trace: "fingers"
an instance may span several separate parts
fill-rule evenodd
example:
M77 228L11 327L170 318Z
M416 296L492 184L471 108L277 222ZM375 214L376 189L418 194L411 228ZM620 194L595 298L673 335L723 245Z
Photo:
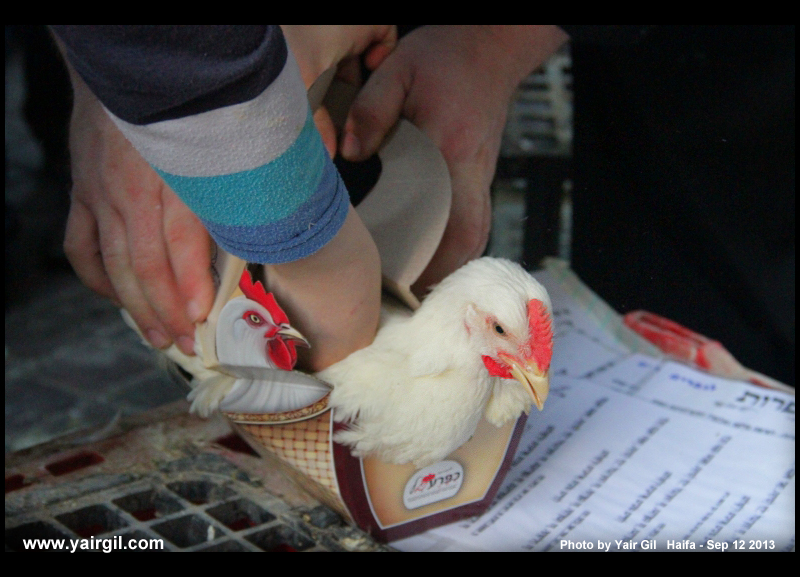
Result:
M144 206L133 205L134 210L122 215L106 206L98 211L99 248L103 276L112 287L117 300L130 314L148 341L157 348L164 348L175 342L184 353L191 355L194 350L194 323L205 319L213 303L214 287L210 272L210 237L200 222L170 189L163 185L160 204L148 203ZM77 258L78 267L87 259ZM93 273L97 274L98 265L95 260Z
M355 56L362 54L368 68L375 69L390 55L397 43L397 30L395 25L350 25L346 26L316 25L311 26L281 25L288 46L296 58L302 78L307 87L311 86L321 73L339 63L339 77L358 76L359 63ZM315 122L328 152L334 157L336 151L336 132L328 113L320 108L315 113ZM352 160L359 156L358 136L351 132L349 138L345 137L350 155L345 154L346 158ZM375 151L385 133L373 135L373 123L358 123L368 127L370 134L368 140L370 150ZM399 112L395 112L394 118L386 119L386 131L393 126ZM402 106L402 97L397 104Z
M71 128L71 147L74 185L65 241L65 251L79 278L89 287L127 310L147 340L156 348L165 348L174 342L187 354L193 354L194 321L204 319L212 305L214 288L209 269L210 240L203 226L114 126L100 106L76 107Z
M104 268L122 306L128 311L147 340L156 348L166 348L174 341L164 324L159 321L157 314L142 291L133 266L134 257L129 247L127 225L121 215L109 207L102 207L97 216L99 235L99 243Z
M338 54L339 59L364 53L366 65L371 69L376 68L395 47L397 43L397 29L395 25L346 25L341 27L331 26L324 27L329 31L327 35L339 37L333 44L339 45ZM329 37L328 44L332 43Z
M397 29L395 25L389 26L377 26L375 31L375 35L372 41L372 45L365 51L364 59L365 65L371 70L375 70L395 48L397 44Z
M205 319L213 303L215 289L210 270L210 237L200 221L152 169L108 117L97 99L74 71L70 70L74 91L74 102L70 133L70 147L73 183L71 204L64 244L65 252L80 279L90 288L126 309L149 342L157 348L165 348L175 341L185 354L193 355L195 323Z
M377 66L393 49L398 41L396 27L392 25L280 25L288 46L295 57L300 68L301 75L308 88L320 74L347 57L364 53L369 67Z
M205 320L213 304L214 296L214 287L210 269L211 265L210 259L212 243L210 236L200 221L170 189L165 190L164 233L172 270L177 283L178 292L186 302L185 314L191 323L201 322Z
M64 245L64 251L66 256L82 283L105 298L112 300L117 306L122 306L105 269L99 243L99 234L96 220L90 210L81 202L73 198L71 203L66 225Z
M407 94L409 83L408 75L404 69L391 65L397 61L390 56L383 65L374 72L359 93L351 108L345 125L341 143L341 151L344 158L351 161L358 161L366 159L377 151L385 136L398 120L403 109Z
M166 336L189 355L193 349L194 327L187 314L187 298L180 292L170 253L178 248L171 246L176 242L184 242L179 234L172 234L172 227L167 228L164 200L165 191L161 190L161 194L156 196L156 202L135 202L125 214L125 231L129 253L129 262L120 261L121 267L108 271L113 280L115 274L122 279L137 286L125 286L129 294L137 299L136 306L148 320L148 324L159 323L166 331ZM159 189L166 189L163 183L158 184ZM151 310L156 319L149 318ZM123 289L117 287L118 294ZM136 315L129 310L136 320Z

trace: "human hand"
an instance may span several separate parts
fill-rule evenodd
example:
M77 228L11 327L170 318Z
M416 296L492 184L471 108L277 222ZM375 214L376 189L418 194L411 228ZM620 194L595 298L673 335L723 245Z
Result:
M97 99L79 77L71 70L74 89L74 103L70 131L73 188L64 244L65 253L81 281L90 288L128 311L149 342L157 348L164 348L175 342L184 353L193 355L195 322L204 320L213 304L214 286L210 271L210 237L200 221L153 170L116 127Z
M308 90L321 74L330 68L338 65L338 74L346 78L355 84L360 84L358 77L360 69L358 58L363 54L364 62L368 69L373 70L382 62L395 47L397 40L397 28L392 25L282 25L281 28L288 46L298 63L302 78ZM314 112L314 120L331 157L335 156L337 144L336 130L329 114L323 105Z
M349 161L363 160L376 152L385 136L402 114L429 136L441 151L449 169L453 192L450 216L441 242L431 262L415 285L414 290L419 294L468 261L481 255L487 243L491 222L490 185L493 179L509 102L518 84L526 75L539 66L569 37L555 26L428 26L418 29L401 39L397 47L373 73L352 105L341 141L341 153Z
M366 66L371 70L376 68L395 47L397 40L396 26L390 25L282 25L281 28L287 43L298 62L304 82L309 88L320 74L335 65L348 58L363 54Z
M79 277L87 286L126 309L149 342L157 348L166 348L174 341L185 354L194 354L194 323L205 319L213 303L214 287L210 272L210 237L200 221L151 168L111 121L96 98L76 73L70 70L74 88L74 104L70 135L73 177L73 188L64 246L66 254ZM394 45L396 34L395 27L331 27L292 27L288 35L298 48L301 72L309 85L317 75L347 55L367 51L367 61L376 66ZM332 144L329 148L333 156L336 137L329 119L319 114L315 119L321 131Z

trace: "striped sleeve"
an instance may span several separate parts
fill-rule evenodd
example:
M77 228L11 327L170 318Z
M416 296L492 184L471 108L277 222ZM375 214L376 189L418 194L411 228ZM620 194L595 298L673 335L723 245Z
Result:
M170 86L168 77L151 89L159 94L142 96L138 109L129 87L135 84L136 62L124 68L126 92L120 99L108 94L114 75L98 73L104 67L90 64L100 57L75 55L75 42L68 49L68 57L78 59L89 72L78 70L103 103L113 121L136 148L199 218L219 245L231 253L252 262L281 264L311 255L332 239L343 225L349 206L349 197L315 127L298 65L288 50L278 27L271 27L272 51L262 49L267 40L238 50L239 59L226 55L232 62L227 68L219 63L225 60L204 55L218 74L204 73L202 64L196 75L189 70L174 71L179 86ZM187 66L204 61L194 53ZM103 84L103 90L96 89L89 80ZM174 57L187 61L185 52ZM143 82L151 87L157 83L152 80ZM275 34L280 40L275 50ZM206 82L207 90L197 85Z

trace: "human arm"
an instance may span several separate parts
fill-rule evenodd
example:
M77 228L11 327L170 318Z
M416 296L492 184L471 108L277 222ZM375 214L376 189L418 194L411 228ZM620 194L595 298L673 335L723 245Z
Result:
M167 252L183 239L192 244L199 259L180 263L196 274L199 269L208 274L208 237L200 224L201 219L225 249L251 261L276 263L282 294L298 293L286 307L291 318L305 318L297 324L314 344L310 364L321 369L318 359L336 359L340 354L326 349L347 350L371 341L377 323L379 266L372 241L359 232L342 187L323 148L315 143L313 124L303 120L307 106L293 109L295 126L303 126L304 143L310 147L286 166L267 166L283 152L272 147L272 158L256 158L255 164L232 169L241 179L233 183L223 176L209 188L208 166L219 172L220 163L246 161L275 142L261 132L259 122L271 120L258 114L258 102L224 102L241 125L230 130L230 117L220 119L212 106L203 117L205 126L182 126L188 117L157 105L141 117L114 118L114 124L95 100L100 117L87 117L107 129L94 140L78 136L72 146L82 148L88 161L75 167L77 173L85 172L97 184L89 212L73 191L73 227L84 242L73 241L69 250L78 271L95 289L123 304L155 346L166 346L173 333L167 332L167 342L150 337L147 320L168 324L181 306L156 293L154 305L169 309L149 316L141 312L148 292L130 289L144 284L151 287L164 280L163 269L143 278L139 273L150 254L135 256L133 247L158 245L158 235L148 234L162 225L152 208L152 199L171 194L163 179L168 180L200 216L200 221L186 209L183 214L194 219L188 227L195 237L162 237L156 251ZM293 185L306 193L299 204L284 197L284 212L257 220L271 208L262 186L278 180L277 194L286 193ZM335 323L336 314L303 314L307 302L309 311L326 300L333 300L344 310L352 311L349 323ZM127 220L118 218L118 206L108 211L109 173L118 178L120 202L125 203L132 217ZM352 252L357 254L341 268L351 272L336 284L328 284L328 279L336 279L329 256ZM318 168L317 175L332 188L330 193L303 185L309 164ZM224 206L203 203L210 189L238 216L244 215L243 222L232 221ZM200 93L178 106L193 113L209 95ZM109 249L129 256L121 260L124 270L107 266ZM305 87L299 77L291 86L294 102L305 101ZM212 294L194 320L202 320L209 310L214 288L208 276L206 286ZM129 139L157 169L153 170L130 144ZM341 336L335 345L329 335ZM292 169L302 172L292 177Z
M293 324L312 344L312 349L298 349L301 367L317 372L371 343L376 332L379 318L381 285L380 258L374 242L355 210L350 205L345 223L333 240L309 257L284 264L266 265L266 274L270 289L287 312Z

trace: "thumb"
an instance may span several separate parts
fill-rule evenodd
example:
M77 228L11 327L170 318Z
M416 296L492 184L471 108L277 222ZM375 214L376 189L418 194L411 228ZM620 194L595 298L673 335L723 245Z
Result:
M351 107L343 130L341 149L342 156L348 161L361 161L373 155L378 149L386 135L399 119L407 95L405 86L409 84L404 82L401 73L393 69L390 58L373 73L356 98Z

